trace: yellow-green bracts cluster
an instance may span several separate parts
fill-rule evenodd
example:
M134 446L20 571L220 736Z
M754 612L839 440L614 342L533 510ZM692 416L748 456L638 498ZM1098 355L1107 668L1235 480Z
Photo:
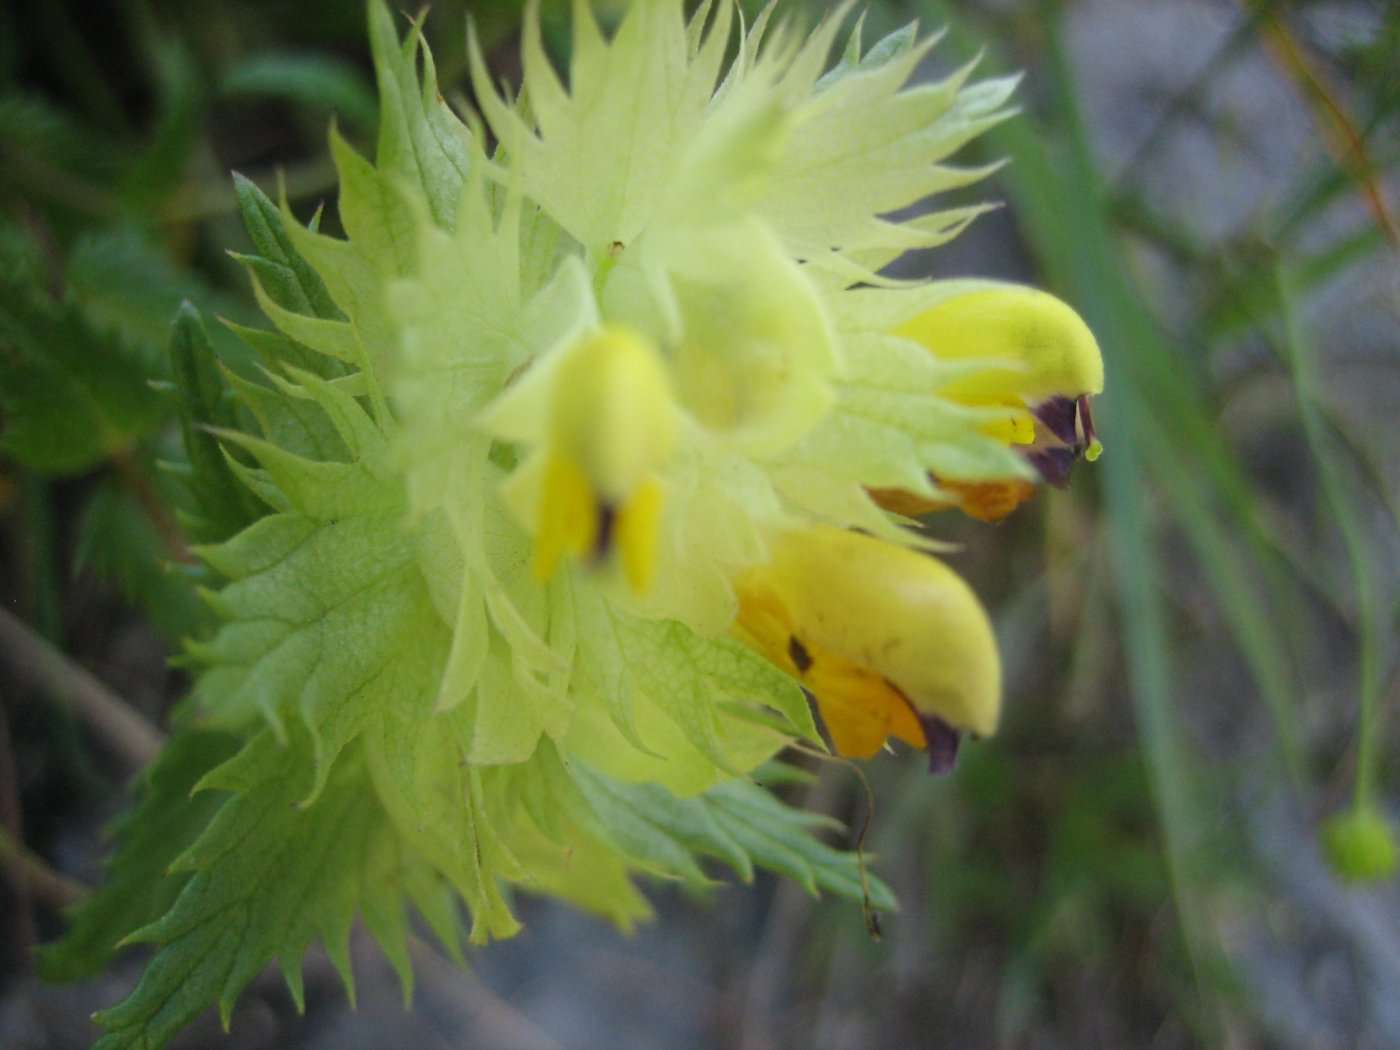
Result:
M568 71L547 58L534 8L525 13L520 89L502 93L473 36L470 73L479 112L457 114L443 101L417 25L400 41L385 8L370 4L384 117L373 164L333 133L343 240L283 217L289 244L322 280L335 312L315 315L277 294L254 267L260 301L283 338L335 362L324 376L282 368L275 384L288 399L316 402L333 422L351 461L297 466L271 441L235 436L266 473L244 471L247 481L363 546L335 549L362 569L391 550L417 619L409 637L435 655L415 664L431 700L419 716L346 727L248 675L228 634L202 654L231 668L205 677L195 699L216 723L259 710L279 723L298 706L326 763L361 731L377 792L420 849L439 847L413 820L413 791L442 793L425 769L478 781L501 877L557 893L586 884L558 866L589 855L609 886L625 873L583 814L545 832L523 804L564 772L696 798L744 777L798 738L822 745L803 691L813 697L837 752L868 757L893 737L929 751L934 769L949 768L961 734L994 732L1002 703L999 664L987 612L909 515L952 507L993 520L1099 451L1088 402L1103 386L1098 346L1074 310L1040 290L986 280L906 282L883 275L900 254L948 242L991 205L940 207L906 220L890 216L990 174L953 160L967 141L1008 117L1014 79L977 80L970 65L932 82L915 75L936 42L909 27L867 47L845 6L807 32L777 4L747 24L731 2L705 2L688 17L680 0L636 0L606 30L583 0L574 6ZM345 524L373 516L373 545ZM271 490L306 477L306 499Z

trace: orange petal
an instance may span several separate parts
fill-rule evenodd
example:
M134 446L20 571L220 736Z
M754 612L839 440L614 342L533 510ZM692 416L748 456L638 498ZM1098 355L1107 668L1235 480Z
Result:
M968 515L980 521L991 523L998 522L1012 513L1020 504L1033 498L1036 492L1036 486L1026 480L1014 479L1005 481L983 482L972 482L940 481L940 487L959 496L959 507Z
M877 488L868 490L871 498L884 509L910 517L916 517L942 510L957 508L977 520L992 523L1002 520L1035 495L1037 486L1020 478L1001 481L981 482L966 482L935 480L938 487L954 498L938 499L924 496L901 489Z
M828 656L817 660L803 679L815 698L823 721L838 753L853 758L869 758L880 750L888 737L894 736L920 749L927 747L924 731L907 699L881 677L850 665L841 666Z

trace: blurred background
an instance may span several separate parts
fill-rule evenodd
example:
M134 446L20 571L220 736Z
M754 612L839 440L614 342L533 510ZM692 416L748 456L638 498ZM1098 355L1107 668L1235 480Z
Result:
M549 902L522 900L523 935L474 953L462 972L421 948L417 1005L406 1014L389 966L362 946L355 1014L324 959L308 967L306 1016L298 1018L279 979L268 975L245 994L226 1040L210 1015L180 1038L179 1047L629 1047L1400 1048L1400 885L1342 879L1320 845L1323 822L1351 806L1359 774L1369 803L1394 821L1400 540L1400 9L1386 0L901 0L871 0L865 28L870 40L912 18L949 32L924 74L932 76L985 48L984 72L1024 69L1021 115L961 157L1011 162L967 197L1006 202L950 246L897 264L904 275L977 275L1033 281L1075 304L1098 334L1108 360L1109 390L1097 405L1105 457L996 528L941 514L931 527L967 546L958 563L994 611L1008 672L1005 731L966 750L950 779L928 778L919 756L883 757L865 765L877 802L867 845L902 903L877 944L857 908L766 877L697 898L652 885L660 917L631 938ZM357 0L2 0L0 13L0 585L0 1048L86 1047L96 1033L86 1015L122 997L141 971L139 951L87 983L50 987L34 976L28 949L63 930L62 907L99 879L107 825L151 742L140 725L92 719L115 703L157 725L188 684L166 661L180 637L204 625L161 457L180 437L162 390L170 317L186 297L210 315L255 322L247 280L225 250L247 248L227 173L237 169L271 192L281 177L299 215L335 198L324 132L331 116L363 148L373 142L377 105ZM500 76L515 74L517 3L438 0L427 23L442 82L465 98L464 17L476 17ZM866 794L850 770L830 765L791 799L860 825ZM84 449L43 440L58 417L92 437ZM550 40L562 57L569 41L564 11L546 4ZM210 330L231 368L248 362L235 337Z

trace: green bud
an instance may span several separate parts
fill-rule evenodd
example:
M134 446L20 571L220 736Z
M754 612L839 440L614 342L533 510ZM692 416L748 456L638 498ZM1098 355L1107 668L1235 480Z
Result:
M1334 872L1343 879L1354 882L1372 882L1386 880L1395 874L1400 856L1394 831L1384 817L1370 808L1355 808L1334 816L1322 826L1322 842L1329 862Z

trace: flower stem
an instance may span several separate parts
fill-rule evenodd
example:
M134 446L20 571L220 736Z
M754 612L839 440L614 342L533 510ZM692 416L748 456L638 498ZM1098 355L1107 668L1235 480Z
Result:
M1357 766L1354 801L1357 810L1368 810L1374 803L1377 760L1378 699L1381 685L1379 660L1380 620L1377 615L1375 583L1365 535L1344 480L1344 467L1337 457L1320 408L1313 354L1294 307L1291 274L1282 260L1275 266L1275 281L1284 329L1283 347L1292 373L1305 437L1318 468L1324 501L1339 528L1354 581L1359 638Z

